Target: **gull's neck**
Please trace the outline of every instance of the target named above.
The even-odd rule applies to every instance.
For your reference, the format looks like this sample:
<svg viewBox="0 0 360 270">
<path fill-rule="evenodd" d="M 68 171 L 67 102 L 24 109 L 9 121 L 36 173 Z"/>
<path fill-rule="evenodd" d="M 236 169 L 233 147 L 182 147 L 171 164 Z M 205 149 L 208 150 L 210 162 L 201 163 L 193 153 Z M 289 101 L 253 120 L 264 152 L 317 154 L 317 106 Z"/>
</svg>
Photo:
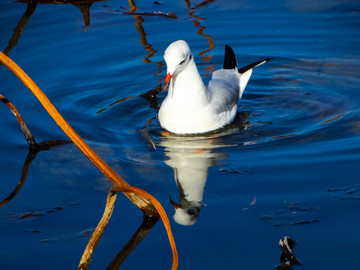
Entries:
<svg viewBox="0 0 360 270">
<path fill-rule="evenodd" d="M 175 100 L 179 103 L 188 103 L 195 99 L 202 99 L 207 98 L 207 89 L 202 80 L 195 63 L 193 59 L 192 59 L 183 70 L 172 78 L 171 83 L 169 89 L 169 94 L 171 98 Z"/>
</svg>

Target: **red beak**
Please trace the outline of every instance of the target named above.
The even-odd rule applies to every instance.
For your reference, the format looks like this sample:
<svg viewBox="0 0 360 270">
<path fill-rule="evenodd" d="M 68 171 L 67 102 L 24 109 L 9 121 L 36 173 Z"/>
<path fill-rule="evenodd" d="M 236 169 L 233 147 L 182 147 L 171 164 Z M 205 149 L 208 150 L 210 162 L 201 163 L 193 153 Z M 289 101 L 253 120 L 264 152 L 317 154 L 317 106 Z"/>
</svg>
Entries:
<svg viewBox="0 0 360 270">
<path fill-rule="evenodd" d="M 175 209 L 178 209 L 180 206 L 180 204 L 175 202 L 172 200 L 170 194 L 169 197 L 171 203 Z"/>
<path fill-rule="evenodd" d="M 173 76 L 169 73 L 168 73 L 165 80 L 165 88 L 167 86 L 172 77 Z"/>
</svg>

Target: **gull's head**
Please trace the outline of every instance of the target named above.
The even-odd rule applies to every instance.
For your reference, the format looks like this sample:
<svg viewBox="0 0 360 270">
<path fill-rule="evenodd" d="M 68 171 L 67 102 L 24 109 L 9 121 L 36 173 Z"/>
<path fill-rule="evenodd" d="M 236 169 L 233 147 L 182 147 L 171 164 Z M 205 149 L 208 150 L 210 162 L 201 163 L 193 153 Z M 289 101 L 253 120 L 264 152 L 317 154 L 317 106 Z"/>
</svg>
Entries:
<svg viewBox="0 0 360 270">
<path fill-rule="evenodd" d="M 164 58 L 167 65 L 167 74 L 166 78 L 165 85 L 167 85 L 171 78 L 182 71 L 192 59 L 192 54 L 190 49 L 187 43 L 183 40 L 179 40 L 170 44 L 166 50 L 164 54 Z"/>
<path fill-rule="evenodd" d="M 179 203 L 174 202 L 171 198 L 171 196 L 169 196 L 171 204 L 172 204 L 175 210 L 175 212 L 173 216 L 174 221 L 179 224 L 182 225 L 192 225 L 196 223 L 198 219 L 202 205 L 203 204 L 199 201 L 187 201 L 186 199 L 182 199 Z"/>
</svg>

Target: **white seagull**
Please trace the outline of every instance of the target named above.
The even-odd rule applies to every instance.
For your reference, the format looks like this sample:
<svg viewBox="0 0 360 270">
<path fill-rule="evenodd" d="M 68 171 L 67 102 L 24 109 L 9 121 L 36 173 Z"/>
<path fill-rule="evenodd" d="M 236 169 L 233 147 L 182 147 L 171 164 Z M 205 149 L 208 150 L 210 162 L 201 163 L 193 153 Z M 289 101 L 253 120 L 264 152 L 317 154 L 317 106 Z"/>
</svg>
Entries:
<svg viewBox="0 0 360 270">
<path fill-rule="evenodd" d="M 268 58 L 254 63 L 240 69 L 237 68 L 237 63 L 235 55 L 230 46 L 225 45 L 225 56 L 223 68 L 214 72 L 212 78 L 207 87 L 205 86 L 196 66 L 195 62 L 188 44 L 182 40 L 178 40 L 169 45 L 164 54 L 164 58 L 167 65 L 167 73 L 165 84 L 166 85 L 170 82 L 168 93 L 160 108 L 158 116 L 161 127 L 175 134 L 191 134 L 204 133 L 216 130 L 225 126 L 233 121 L 236 115 L 238 107 L 238 103 L 250 78 L 253 68 L 271 60 L 273 58 Z"/>
</svg>

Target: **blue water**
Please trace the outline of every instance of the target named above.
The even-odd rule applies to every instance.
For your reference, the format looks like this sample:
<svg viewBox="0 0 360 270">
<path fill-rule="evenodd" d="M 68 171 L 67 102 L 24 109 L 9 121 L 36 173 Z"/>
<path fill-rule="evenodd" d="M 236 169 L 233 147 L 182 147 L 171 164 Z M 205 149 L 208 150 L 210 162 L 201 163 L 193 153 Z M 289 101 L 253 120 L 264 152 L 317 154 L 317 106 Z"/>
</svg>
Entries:
<svg viewBox="0 0 360 270">
<path fill-rule="evenodd" d="M 93 3 L 90 8 L 90 21 L 86 22 L 79 8 L 71 4 L 37 4 L 33 11 L 22 17 L 29 4 L 10 0 L 0 2 L 0 49 L 5 52 L 27 72 L 85 141 L 115 170 L 132 185 L 142 188 L 157 198 L 163 205 L 170 219 L 179 254 L 179 269 L 274 269 L 280 262 L 281 250 L 277 244 L 284 235 L 297 241 L 293 251 L 302 264 L 292 269 L 357 269 L 360 234 L 360 182 L 359 178 L 360 144 L 359 106 L 360 102 L 360 1 L 256 1 L 231 1 L 219 0 L 196 6 L 202 1 L 137 1 L 137 12 L 144 13 L 173 11 L 178 18 L 123 14 L 130 9 L 127 1 L 105 1 Z M 111 184 L 71 143 L 38 153 L 29 168 L 25 182 L 16 197 L 0 208 L 0 269 L 73 269 L 77 267 L 92 232 L 101 218 Z M 189 43 L 201 74 L 207 83 L 212 71 L 221 68 L 225 44 L 232 45 L 241 67 L 266 57 L 275 57 L 272 61 L 255 69 L 240 104 L 237 120 L 230 126 L 209 137 L 203 136 L 193 137 L 163 136 L 158 122 L 156 106 L 138 96 L 163 83 L 166 69 L 162 55 L 168 44 L 182 38 Z M 29 149 L 15 119 L 6 106 L 0 105 L 0 200 L 5 199 L 18 184 Z M 6 67 L 0 66 L 0 93 L 13 102 L 19 110 L 37 141 L 68 139 L 34 97 Z M 89 269 L 106 269 L 142 222 L 142 214 L 125 196 L 118 196 L 113 215 L 94 253 Z M 159 221 L 122 264 L 120 269 L 170 269 L 172 257 L 165 230 Z M 169 201 L 169 193 L 173 201 L 181 203 L 194 214 L 184 217 L 190 226 L 179 225 L 172 217 L 176 211 Z M 159 106 L 167 93 L 161 92 L 156 100 Z"/>
</svg>

